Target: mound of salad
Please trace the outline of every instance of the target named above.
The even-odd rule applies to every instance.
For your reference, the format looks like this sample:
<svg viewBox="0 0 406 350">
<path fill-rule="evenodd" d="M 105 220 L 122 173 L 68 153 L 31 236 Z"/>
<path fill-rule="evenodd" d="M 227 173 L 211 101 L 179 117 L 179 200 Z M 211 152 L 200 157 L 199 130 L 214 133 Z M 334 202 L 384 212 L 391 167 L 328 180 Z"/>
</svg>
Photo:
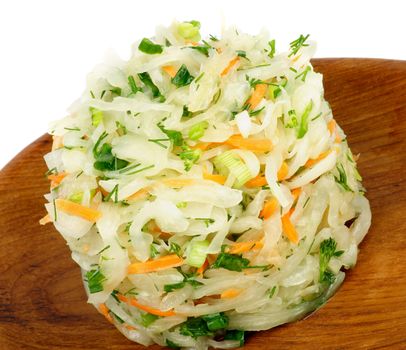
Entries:
<svg viewBox="0 0 406 350">
<path fill-rule="evenodd" d="M 276 51 L 276 41 L 264 31 L 254 37 L 235 28 L 225 29 L 220 37 L 201 38 L 199 21 L 188 21 L 157 28 L 155 37 L 137 40 L 127 61 L 111 55 L 88 76 L 86 90 L 70 108 L 67 116 L 51 125 L 52 151 L 44 156 L 49 170 L 46 174 L 51 183 L 46 206 L 47 213 L 40 224 L 52 222 L 70 247 L 73 259 L 81 268 L 89 302 L 128 338 L 143 345 L 158 344 L 172 348 L 203 349 L 210 347 L 225 349 L 243 346 L 246 332 L 264 330 L 302 318 L 325 303 L 345 279 L 345 270 L 356 265 L 358 246 L 370 227 L 371 212 L 356 164 L 357 157 L 352 154 L 343 131 L 337 124 L 324 94 L 321 74 L 314 71 L 310 61 L 315 51 L 315 43 L 302 34 L 282 53 Z"/>
</svg>

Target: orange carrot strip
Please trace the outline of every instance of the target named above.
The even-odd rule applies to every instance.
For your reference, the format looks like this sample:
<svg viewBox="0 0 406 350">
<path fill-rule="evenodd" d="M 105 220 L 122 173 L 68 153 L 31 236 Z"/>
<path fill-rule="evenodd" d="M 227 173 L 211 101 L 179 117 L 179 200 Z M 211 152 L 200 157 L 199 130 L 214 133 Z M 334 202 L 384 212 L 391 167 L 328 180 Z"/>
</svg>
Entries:
<svg viewBox="0 0 406 350">
<path fill-rule="evenodd" d="M 39 224 L 42 225 L 46 225 L 48 223 L 52 222 L 52 220 L 49 214 L 46 214 L 44 217 L 39 220 Z"/>
<path fill-rule="evenodd" d="M 58 136 L 54 135 L 52 138 L 53 140 L 52 147 L 52 151 L 53 151 L 62 147 L 63 147 L 63 138 L 62 136 Z"/>
<path fill-rule="evenodd" d="M 126 324 L 125 323 L 124 327 L 129 330 L 136 330 L 136 328 L 130 325 Z"/>
<path fill-rule="evenodd" d="M 99 310 L 110 323 L 114 324 L 114 322 L 109 312 L 109 310 L 105 304 L 103 303 L 99 305 Z"/>
<path fill-rule="evenodd" d="M 256 250 L 260 250 L 263 246 L 263 241 L 261 240 L 259 241 L 251 241 L 241 242 L 237 242 L 233 244 L 229 251 L 231 255 L 232 254 L 238 254 L 250 251 Z"/>
<path fill-rule="evenodd" d="M 231 146 L 235 148 L 244 149 L 250 150 L 254 152 L 269 152 L 272 148 L 273 146 L 271 140 L 267 139 L 244 138 L 240 135 L 234 135 L 224 142 L 224 143 Z"/>
<path fill-rule="evenodd" d="M 181 258 L 175 254 L 171 254 L 173 255 L 168 255 L 157 259 L 144 262 L 135 263 L 131 264 L 128 268 L 128 274 L 141 274 L 156 271 L 164 270 L 173 267 L 177 267 L 183 265 L 184 262 L 182 258 Z"/>
<path fill-rule="evenodd" d="M 208 180 L 216 182 L 222 185 L 226 182 L 226 177 L 223 176 L 218 174 L 211 174 L 204 172 L 203 173 L 203 178 L 206 180 Z"/>
<path fill-rule="evenodd" d="M 144 311 L 154 315 L 166 317 L 169 316 L 174 316 L 175 314 L 174 310 L 173 309 L 166 311 L 162 311 L 146 305 L 141 304 L 134 298 L 128 298 L 123 295 L 119 294 L 116 294 L 117 298 L 121 301 L 128 304 L 136 307 Z"/>
<path fill-rule="evenodd" d="M 60 184 L 64 178 L 69 174 L 65 172 L 62 172 L 58 174 L 54 174 L 48 175 L 48 177 L 47 178 L 52 181 L 52 182 L 56 184 Z"/>
<path fill-rule="evenodd" d="M 162 69 L 164 71 L 171 77 L 172 77 L 172 78 L 176 76 L 177 71 L 175 67 L 170 65 L 166 66 L 163 66 Z"/>
<path fill-rule="evenodd" d="M 233 288 L 232 288 L 224 290 L 221 294 L 221 299 L 226 299 L 233 298 L 239 295 L 242 291 L 241 289 Z"/>
<path fill-rule="evenodd" d="M 265 95 L 268 88 L 268 85 L 266 84 L 257 84 L 255 87 L 254 91 L 251 96 L 247 101 L 246 103 L 249 105 L 249 109 L 252 110 L 254 110 L 261 101 L 262 99 Z"/>
<path fill-rule="evenodd" d="M 148 186 L 148 187 L 141 189 L 136 192 L 128 197 L 127 196 L 127 200 L 134 201 L 146 198 L 147 197 L 149 192 L 152 188 L 152 186 Z"/>
<path fill-rule="evenodd" d="M 266 179 L 265 176 L 264 176 L 259 175 L 254 178 L 246 182 L 245 185 L 246 187 L 251 188 L 266 186 L 268 184 Z"/>
<path fill-rule="evenodd" d="M 294 200 L 295 202 L 298 198 L 302 190 L 300 187 L 298 188 L 296 188 L 291 191 L 292 196 L 294 197 Z"/>
<path fill-rule="evenodd" d="M 335 120 L 336 119 L 332 119 L 327 125 L 328 129 L 332 135 L 335 134 L 335 143 L 339 143 L 341 142 L 341 138 L 337 131 L 337 124 Z"/>
<path fill-rule="evenodd" d="M 78 216 L 86 220 L 94 222 L 102 216 L 102 214 L 100 211 L 75 203 L 71 201 L 59 198 L 60 199 L 56 199 L 55 203 L 57 209 L 71 215 Z"/>
<path fill-rule="evenodd" d="M 286 235 L 291 242 L 297 244 L 299 241 L 298 234 L 294 226 L 290 220 L 290 216 L 291 216 L 292 211 L 291 209 L 288 213 L 282 216 L 282 226 L 284 234 Z"/>
<path fill-rule="evenodd" d="M 209 264 L 208 260 L 206 259 L 202 266 L 201 266 L 196 270 L 198 271 L 196 271 L 199 276 L 202 276 L 205 270 L 208 268 Z"/>
<path fill-rule="evenodd" d="M 265 202 L 265 204 L 259 215 L 260 218 L 267 219 L 275 212 L 278 207 L 278 201 L 274 198 L 273 198 L 270 200 Z"/>
<path fill-rule="evenodd" d="M 223 76 L 227 75 L 234 66 L 236 64 L 239 62 L 239 57 L 237 56 L 231 60 L 221 73 L 220 75 Z"/>
<path fill-rule="evenodd" d="M 288 174 L 289 168 L 286 162 L 284 160 L 280 168 L 277 173 L 278 180 L 280 181 L 285 180 Z"/>
<path fill-rule="evenodd" d="M 320 161 L 328 156 L 332 151 L 333 150 L 327 150 L 329 151 L 322 152 L 318 157 L 314 159 L 310 159 L 306 162 L 304 166 L 307 168 L 313 167 L 314 165 Z"/>
</svg>

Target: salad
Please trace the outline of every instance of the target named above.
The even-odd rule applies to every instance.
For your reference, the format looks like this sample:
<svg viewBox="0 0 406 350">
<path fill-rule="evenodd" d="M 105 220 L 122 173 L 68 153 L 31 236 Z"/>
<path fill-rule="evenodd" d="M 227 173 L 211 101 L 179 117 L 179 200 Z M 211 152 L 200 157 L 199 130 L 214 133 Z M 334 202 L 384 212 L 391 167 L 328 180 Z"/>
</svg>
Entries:
<svg viewBox="0 0 406 350">
<path fill-rule="evenodd" d="M 370 227 L 371 213 L 354 156 L 324 97 L 322 75 L 314 71 L 310 62 L 316 44 L 303 34 L 291 43 L 286 52 L 276 52 L 276 42 L 264 31 L 255 36 L 243 33 L 235 28 L 225 29 L 220 37 L 201 38 L 199 21 L 188 21 L 157 28 L 155 37 L 137 40 L 127 61 L 111 55 L 88 76 L 86 90 L 70 108 L 67 116 L 51 125 L 52 151 L 44 156 L 49 169 L 46 175 L 51 182 L 46 205 L 47 214 L 39 223 L 52 223 L 66 241 L 72 253 L 72 259 L 81 267 L 88 300 L 129 339 L 144 345 L 155 343 L 172 348 L 203 349 L 210 347 L 225 349 L 243 346 L 246 332 L 264 330 L 302 318 L 325 303 L 343 282 L 346 270 L 356 265 L 358 246 Z"/>
</svg>

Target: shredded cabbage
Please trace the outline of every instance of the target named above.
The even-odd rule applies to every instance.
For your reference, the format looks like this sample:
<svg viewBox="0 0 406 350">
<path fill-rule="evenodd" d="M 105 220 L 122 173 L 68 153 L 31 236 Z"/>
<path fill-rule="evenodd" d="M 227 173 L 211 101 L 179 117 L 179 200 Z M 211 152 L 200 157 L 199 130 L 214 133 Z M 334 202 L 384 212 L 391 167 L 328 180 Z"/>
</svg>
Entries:
<svg viewBox="0 0 406 350">
<path fill-rule="evenodd" d="M 264 330 L 304 317 L 327 301 L 344 280 L 344 270 L 353 267 L 357 260 L 358 246 L 368 231 L 371 221 L 371 213 L 358 170 L 344 133 L 335 122 L 330 106 L 325 100 L 321 74 L 314 71 L 310 61 L 315 51 L 315 43 L 302 36 L 292 42 L 287 52 L 275 53 L 275 42 L 263 31 L 255 37 L 232 28 L 224 29 L 221 39 L 212 36 L 201 41 L 200 22 L 188 21 L 157 28 L 155 38 L 138 40 L 128 62 L 113 56 L 88 75 L 86 92 L 70 107 L 68 116 L 52 124 L 50 133 L 54 136 L 53 150 L 45 156 L 52 190 L 46 196 L 48 217 L 67 242 L 73 258 L 81 268 L 88 300 L 129 339 L 147 346 L 153 344 L 185 349 L 234 348 L 244 345 L 244 331 Z"/>
</svg>

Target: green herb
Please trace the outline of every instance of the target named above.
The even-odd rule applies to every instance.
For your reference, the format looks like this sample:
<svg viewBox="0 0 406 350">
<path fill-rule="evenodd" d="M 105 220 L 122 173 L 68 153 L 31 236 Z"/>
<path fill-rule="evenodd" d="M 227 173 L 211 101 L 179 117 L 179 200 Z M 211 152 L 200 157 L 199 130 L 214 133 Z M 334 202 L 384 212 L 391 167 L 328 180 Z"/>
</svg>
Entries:
<svg viewBox="0 0 406 350">
<path fill-rule="evenodd" d="M 157 125 L 163 133 L 165 133 L 172 142 L 174 146 L 182 146 L 184 141 L 183 142 L 183 137 L 181 132 L 175 130 L 171 130 L 165 129 L 161 122 L 157 124 Z"/>
<path fill-rule="evenodd" d="M 92 98 L 95 98 L 95 96 L 92 90 L 90 90 L 90 94 Z"/>
<path fill-rule="evenodd" d="M 334 256 L 336 257 L 340 257 L 344 252 L 344 250 L 339 250 L 341 251 L 335 251 Z"/>
<path fill-rule="evenodd" d="M 311 71 L 311 67 L 309 66 L 307 66 L 301 73 L 296 76 L 295 75 L 295 79 L 302 78 L 300 79 L 304 82 L 309 71 Z"/>
<path fill-rule="evenodd" d="M 187 206 L 187 202 L 180 202 L 176 204 L 177 208 L 186 208 Z"/>
<path fill-rule="evenodd" d="M 127 133 L 127 128 L 122 124 L 120 123 L 122 122 L 116 121 L 115 123 L 117 128 L 117 132 L 120 136 L 128 134 Z"/>
<path fill-rule="evenodd" d="M 118 315 L 113 312 L 114 311 L 109 310 L 109 311 L 117 320 L 120 324 L 123 324 L 125 321 L 118 316 Z"/>
<path fill-rule="evenodd" d="M 153 82 L 148 72 L 138 73 L 139 80 L 140 79 L 146 87 L 150 89 L 154 98 L 158 98 L 159 102 L 163 102 L 165 101 L 165 97 L 163 96 L 158 88 Z"/>
<path fill-rule="evenodd" d="M 118 293 L 119 295 L 119 291 L 114 289 L 111 293 L 110 295 L 114 298 L 117 303 L 120 303 L 120 301 L 117 296 Z"/>
<path fill-rule="evenodd" d="M 289 67 L 289 71 L 290 70 L 295 73 L 297 73 L 297 70 L 295 68 L 291 67 Z"/>
<path fill-rule="evenodd" d="M 52 174 L 56 174 L 58 172 L 56 167 L 54 167 L 50 169 L 44 173 L 44 176 L 47 176 Z"/>
<path fill-rule="evenodd" d="M 202 318 L 207 324 L 207 328 L 211 331 L 215 331 L 226 328 L 228 326 L 229 320 L 228 316 L 221 312 L 222 313 L 218 313 L 210 314 L 202 316 Z"/>
<path fill-rule="evenodd" d="M 80 128 L 76 127 L 68 128 L 70 127 L 64 127 L 65 130 L 72 131 L 80 131 Z"/>
<path fill-rule="evenodd" d="M 303 206 L 304 209 L 308 203 L 310 199 L 310 197 L 308 197 Z"/>
<path fill-rule="evenodd" d="M 138 47 L 139 51 L 140 51 L 147 54 L 159 54 L 163 52 L 163 48 L 161 45 L 153 43 L 150 39 L 146 38 L 143 38 Z"/>
<path fill-rule="evenodd" d="M 180 283 L 168 284 L 164 286 L 164 291 L 168 293 L 174 291 L 172 290 L 180 289 L 184 287 L 186 283 L 184 282 L 178 282 Z"/>
<path fill-rule="evenodd" d="M 236 50 L 237 56 L 241 57 L 246 58 L 246 51 L 242 50 Z"/>
<path fill-rule="evenodd" d="M 219 100 L 221 96 L 222 92 L 222 91 L 220 88 L 216 93 L 213 98 L 213 102 L 211 103 L 216 104 Z"/>
<path fill-rule="evenodd" d="M 83 170 L 81 170 L 76 176 L 76 178 L 78 178 L 83 174 Z"/>
<path fill-rule="evenodd" d="M 334 176 L 335 181 L 340 185 L 342 186 L 344 190 L 351 192 L 353 192 L 353 191 L 349 186 L 347 182 L 347 176 L 345 172 L 344 168 L 342 164 L 338 164 L 337 166 L 338 174 L 339 172 L 339 177 Z"/>
<path fill-rule="evenodd" d="M 180 346 L 168 339 L 166 339 L 166 346 L 172 349 L 180 349 Z"/>
<path fill-rule="evenodd" d="M 258 68 L 270 66 L 272 65 L 269 63 L 262 63 L 264 64 L 260 64 L 252 66 L 242 68 L 238 68 L 237 71 L 242 71 Z"/>
<path fill-rule="evenodd" d="M 94 269 L 87 272 L 85 276 L 88 284 L 89 291 L 91 294 L 103 291 L 103 283 L 106 279 L 102 272 L 101 271 L 99 267 L 98 269 Z"/>
<path fill-rule="evenodd" d="M 265 108 L 265 106 L 263 106 L 263 107 L 257 110 L 253 111 L 249 111 L 249 116 L 252 117 L 259 115 Z"/>
<path fill-rule="evenodd" d="M 139 169 L 128 174 L 129 175 L 133 175 L 149 169 L 154 168 L 155 165 L 151 165 L 147 166 L 143 168 Z"/>
<path fill-rule="evenodd" d="M 127 173 L 127 172 L 136 168 L 141 165 L 141 163 L 137 163 L 119 170 L 118 173 L 121 174 Z"/>
<path fill-rule="evenodd" d="M 249 265 L 250 261 L 247 259 L 242 257 L 242 255 L 236 255 L 223 252 L 221 252 L 214 263 L 211 267 L 214 268 L 224 268 L 228 270 L 241 272 L 241 271 Z"/>
<path fill-rule="evenodd" d="M 160 139 L 148 139 L 149 142 L 152 142 L 158 145 L 163 148 L 167 149 L 168 147 L 161 142 L 164 141 L 170 141 L 170 139 L 168 138 L 162 138 Z"/>
<path fill-rule="evenodd" d="M 269 292 L 269 298 L 272 298 L 274 295 L 276 290 L 276 286 L 274 286 Z"/>
<path fill-rule="evenodd" d="M 120 87 L 112 87 L 114 88 L 110 89 L 111 94 L 114 95 L 121 96 L 122 90 Z"/>
<path fill-rule="evenodd" d="M 55 199 L 53 199 L 53 203 L 54 215 L 54 221 L 57 222 L 57 210 L 56 206 Z"/>
<path fill-rule="evenodd" d="M 337 243 L 332 237 L 321 242 L 320 246 L 319 255 L 319 282 L 327 282 L 331 283 L 334 279 L 334 274 L 328 270 L 328 264 L 331 258 L 335 255 Z"/>
<path fill-rule="evenodd" d="M 301 117 L 299 128 L 297 134 L 298 139 L 300 139 L 304 137 L 308 130 L 308 122 L 309 124 L 308 118 L 313 107 L 313 102 L 311 99 L 310 101 L 305 108 L 305 109 Z"/>
<path fill-rule="evenodd" d="M 209 126 L 209 123 L 206 121 L 202 121 L 192 126 L 190 130 L 188 135 L 191 140 L 197 140 L 204 136 L 204 134 L 206 130 Z"/>
<path fill-rule="evenodd" d="M 98 126 L 103 120 L 103 112 L 100 110 L 93 107 L 90 107 L 89 110 L 91 112 L 92 124 L 94 126 Z"/>
<path fill-rule="evenodd" d="M 175 86 L 179 88 L 180 87 L 189 85 L 193 80 L 194 78 L 189 72 L 185 64 L 182 64 L 182 65 L 179 69 L 176 74 L 171 80 L 171 81 Z"/>
<path fill-rule="evenodd" d="M 305 43 L 309 36 L 309 34 L 305 36 L 301 35 L 300 35 L 298 39 L 295 40 L 290 43 L 290 47 L 291 53 L 287 56 L 290 57 L 296 54 L 302 46 L 303 47 L 309 46 L 309 45 Z"/>
<path fill-rule="evenodd" d="M 239 346 L 243 346 L 245 341 L 245 332 L 242 330 L 228 330 L 224 337 L 224 340 L 235 340 L 239 341 Z"/>
<path fill-rule="evenodd" d="M 310 120 L 313 121 L 319 118 L 322 114 L 322 112 L 321 112 L 313 118 Z"/>
<path fill-rule="evenodd" d="M 195 79 L 195 83 L 198 83 L 196 82 L 200 81 L 200 79 L 204 76 L 205 72 L 203 72 Z M 187 107 L 186 106 L 183 107 L 185 108 L 186 107 L 187 110 Z M 190 113 L 189 110 L 188 112 Z"/>
<path fill-rule="evenodd" d="M 287 128 L 296 128 L 298 125 L 298 121 L 297 117 L 296 112 L 295 110 L 290 110 L 289 109 L 288 114 L 290 118 L 290 121 L 284 126 Z"/>
<path fill-rule="evenodd" d="M 213 47 L 205 43 L 205 45 L 191 46 L 187 46 L 186 48 L 192 49 L 197 51 L 203 54 L 207 57 L 209 56 L 209 49 L 210 49 Z"/>
<path fill-rule="evenodd" d="M 214 223 L 215 221 L 214 219 L 210 218 L 196 218 L 193 220 L 197 220 L 202 221 L 205 223 L 206 227 L 209 227 L 209 225 Z"/>
<path fill-rule="evenodd" d="M 147 313 L 143 314 L 141 314 L 141 324 L 145 327 L 147 327 L 157 320 L 160 317 L 158 316 L 153 314 Z"/>
<path fill-rule="evenodd" d="M 275 41 L 274 39 L 270 41 L 269 40 L 268 46 L 269 44 L 270 48 L 268 55 L 271 58 L 273 58 L 276 51 L 275 46 Z"/>
<path fill-rule="evenodd" d="M 181 158 L 184 162 L 185 170 L 188 171 L 191 169 L 192 165 L 196 163 L 199 159 L 202 152 L 198 149 L 193 150 L 188 146 L 183 144 L 182 148 L 183 152 L 179 153 L 180 160 Z"/>
<path fill-rule="evenodd" d="M 181 325 L 180 328 L 180 334 L 187 336 L 190 336 L 196 339 L 198 337 L 202 336 L 211 335 L 212 334 L 209 329 L 208 330 L 207 323 L 201 318 L 188 318 L 188 320 Z"/>
<path fill-rule="evenodd" d="M 142 90 L 136 85 L 136 83 L 134 78 L 131 74 L 129 77 L 128 75 L 128 83 L 130 87 L 132 93 L 135 94 L 140 91 Z M 121 88 L 120 91 L 121 93 Z"/>
<path fill-rule="evenodd" d="M 116 184 L 111 192 L 105 197 L 103 199 L 104 202 L 108 202 L 113 196 L 114 194 L 114 203 L 117 203 L 118 201 L 118 184 Z"/>
<path fill-rule="evenodd" d="M 177 243 L 173 242 L 170 243 L 169 251 L 170 253 L 174 253 L 180 257 L 181 255 L 181 248 Z"/>
<path fill-rule="evenodd" d="M 95 157 L 94 168 L 101 171 L 109 171 L 118 170 L 124 168 L 128 165 L 127 161 L 117 158 L 112 154 L 112 147 L 110 144 L 106 143 L 103 144 L 99 150 L 98 147 L 98 143 L 101 138 L 100 137 L 93 150 L 93 152 Z"/>
<path fill-rule="evenodd" d="M 100 99 L 104 99 L 103 98 L 106 92 L 106 90 L 103 90 L 100 96 Z"/>
<path fill-rule="evenodd" d="M 216 42 L 220 40 L 216 37 L 210 34 L 209 35 L 209 39 L 214 42 Z"/>
</svg>

